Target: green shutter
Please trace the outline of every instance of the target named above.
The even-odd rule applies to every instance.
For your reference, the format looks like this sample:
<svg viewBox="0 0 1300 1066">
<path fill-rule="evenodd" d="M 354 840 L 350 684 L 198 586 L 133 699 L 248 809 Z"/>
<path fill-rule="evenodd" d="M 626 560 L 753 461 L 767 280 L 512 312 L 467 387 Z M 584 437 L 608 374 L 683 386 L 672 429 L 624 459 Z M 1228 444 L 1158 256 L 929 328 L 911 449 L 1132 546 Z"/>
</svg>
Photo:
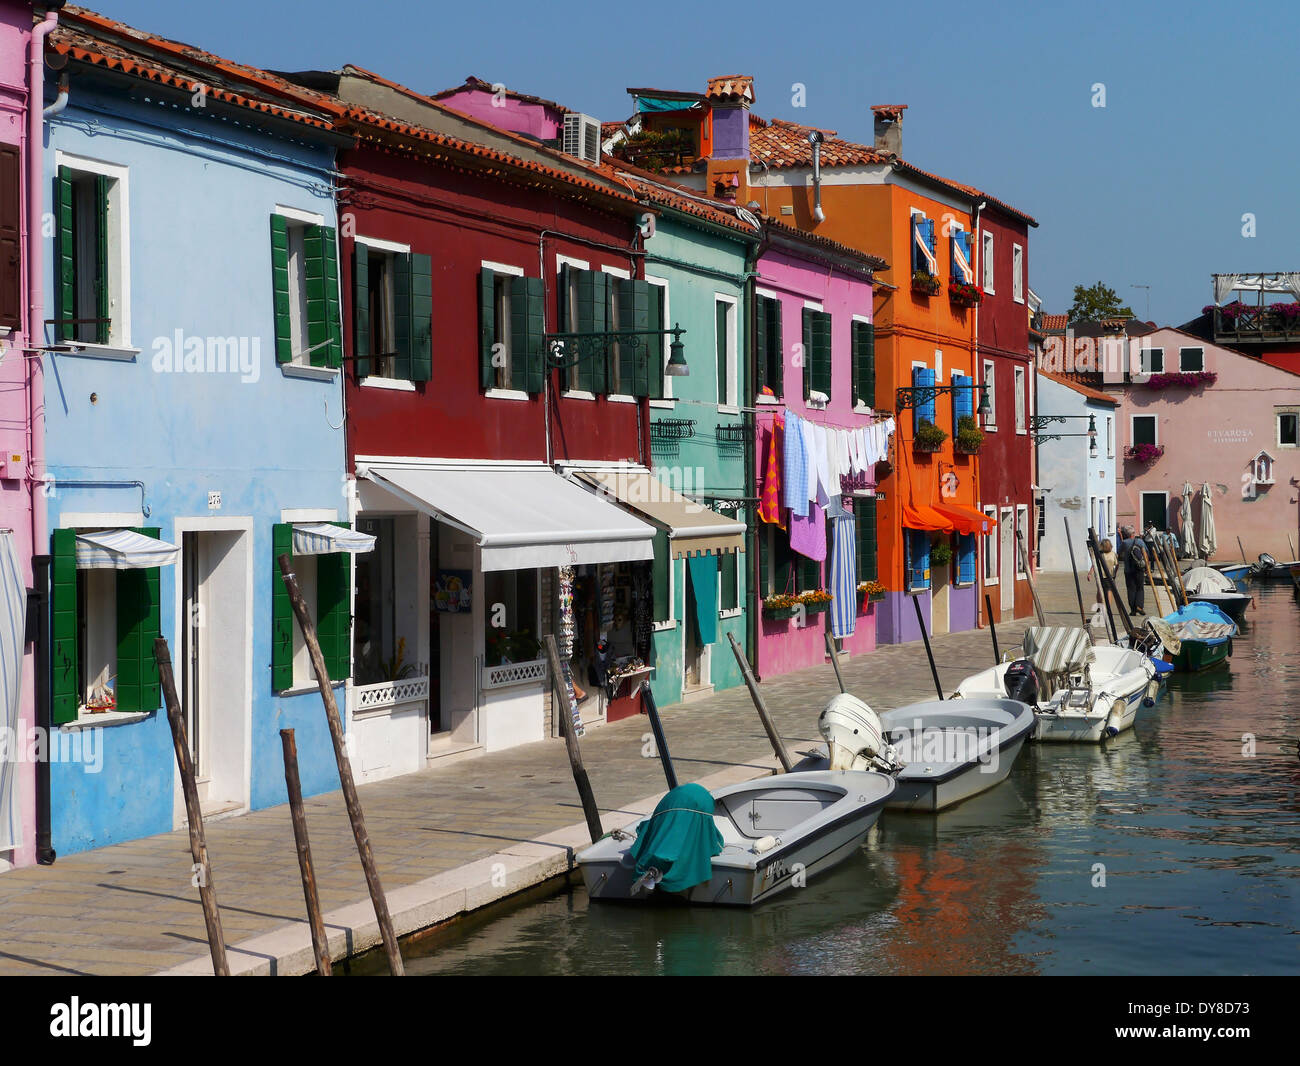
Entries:
<svg viewBox="0 0 1300 1066">
<path fill-rule="evenodd" d="M 412 284 L 410 255 L 394 254 L 389 261 L 393 274 L 394 333 L 393 348 L 395 354 L 393 364 L 393 377 L 402 380 L 411 380 L 411 354 L 413 334 L 412 323 Z"/>
<path fill-rule="evenodd" d="M 411 300 L 411 340 L 410 359 L 411 381 L 428 382 L 432 375 L 432 273 L 431 256 L 423 254 L 412 254 L 410 258 Z"/>
<path fill-rule="evenodd" d="M 800 591 L 809 591 L 821 589 L 821 562 L 800 555 L 799 582 L 798 587 Z"/>
<path fill-rule="evenodd" d="M 813 361 L 814 339 L 813 311 L 805 307 L 802 312 L 802 364 L 803 396 L 805 401 L 809 399 L 811 388 L 811 365 Z"/>
<path fill-rule="evenodd" d="M 656 623 L 666 621 L 671 617 L 670 586 L 670 568 L 673 564 L 670 550 L 670 546 L 666 531 L 660 529 L 655 535 L 653 543 L 654 555 L 652 565 L 653 619 Z"/>
<path fill-rule="evenodd" d="M 278 523 L 273 526 L 271 570 L 272 590 L 271 674 L 273 691 L 280 691 L 291 688 L 293 684 L 293 628 L 295 624 L 292 606 L 282 577 L 278 560 L 281 554 L 292 555 L 293 533 L 292 523 Z"/>
<path fill-rule="evenodd" d="M 645 338 L 648 342 L 649 357 L 647 362 L 648 384 L 648 394 L 650 398 L 662 398 L 664 394 L 664 375 L 665 361 L 664 354 L 665 336 L 661 334 L 657 337 Z M 664 319 L 664 287 L 655 284 L 647 283 L 647 295 L 649 328 L 663 330 L 666 326 Z"/>
<path fill-rule="evenodd" d="M 339 308 L 336 234 L 334 228 L 312 224 L 304 227 L 305 282 L 307 309 L 307 346 L 311 366 L 340 368 L 342 353 L 340 312 Z"/>
<path fill-rule="evenodd" d="M 287 221 L 283 216 L 272 215 L 270 219 L 275 349 L 277 363 L 289 363 L 292 358 L 292 344 L 288 265 L 288 246 Z"/>
<path fill-rule="evenodd" d="M 755 367 L 754 396 L 758 398 L 765 386 L 769 384 L 768 378 L 770 347 L 768 305 L 770 301 L 767 297 L 756 297 L 754 348 L 755 352 Z"/>
<path fill-rule="evenodd" d="M 655 344 L 656 338 L 644 337 L 637 338 L 639 346 L 635 347 L 631 344 L 619 344 L 619 369 L 620 391 L 624 394 L 639 397 L 650 396 L 652 365 L 657 359 L 662 366 L 661 344 Z M 622 280 L 617 287 L 619 328 L 625 330 L 645 331 L 653 328 L 653 315 L 651 303 L 655 287 L 642 280 Z"/>
<path fill-rule="evenodd" d="M 110 319 L 108 268 L 108 196 L 110 179 L 103 175 L 95 175 L 96 239 L 96 271 L 95 278 L 96 316 L 99 320 L 95 326 L 96 343 L 107 344 L 110 336 Z"/>
<path fill-rule="evenodd" d="M 154 642 L 160 634 L 160 571 L 157 567 L 145 569 L 123 569 L 116 572 L 117 677 L 115 687 L 116 709 L 123 712 L 156 711 L 162 703 L 159 673 L 154 653 Z M 160 531 L 156 526 L 134 530 L 145 536 L 160 540 Z"/>
<path fill-rule="evenodd" d="M 715 351 L 717 371 L 717 405 L 724 405 L 728 402 L 727 381 L 727 350 L 728 346 L 727 329 L 727 304 L 715 300 Z"/>
<path fill-rule="evenodd" d="M 495 314 L 495 273 L 487 268 L 482 268 L 479 275 L 480 366 L 480 387 L 489 389 L 495 386 L 495 368 L 493 364 L 493 347 L 496 341 Z"/>
<path fill-rule="evenodd" d="M 350 651 L 349 647 L 350 625 L 351 555 L 346 551 L 317 556 L 317 601 L 316 624 L 318 638 L 331 682 L 345 681 L 350 673 Z M 350 528 L 350 523 L 336 522 L 341 528 Z"/>
<path fill-rule="evenodd" d="M 825 312 L 817 312 L 814 317 L 817 357 L 814 368 L 815 374 L 812 388 L 825 394 L 829 401 L 832 394 L 832 316 Z"/>
<path fill-rule="evenodd" d="M 857 569 L 859 581 L 878 580 L 878 560 L 876 522 L 876 499 L 861 498 L 855 499 L 855 506 L 857 550 Z"/>
<path fill-rule="evenodd" d="M 56 335 L 60 340 L 71 340 L 75 338 L 76 327 L 71 321 L 76 315 L 76 280 L 74 242 L 72 171 L 66 167 L 60 166 L 57 173 L 55 192 L 56 236 L 56 317 L 60 320 Z"/>
<path fill-rule="evenodd" d="M 734 610 L 739 604 L 738 597 L 738 562 L 736 553 L 719 552 L 717 556 L 719 572 L 720 604 L 720 611 Z"/>
<path fill-rule="evenodd" d="M 52 670 L 51 699 L 52 723 L 60 725 L 75 721 L 78 716 L 80 697 L 79 691 L 77 574 L 75 554 L 75 529 L 59 529 L 52 532 L 51 605 Z"/>
<path fill-rule="evenodd" d="M 769 535 L 770 526 L 763 525 L 758 528 L 756 539 L 758 544 L 759 560 L 759 580 L 757 592 L 757 600 L 761 601 L 768 593 L 770 560 Z"/>
<path fill-rule="evenodd" d="M 576 271 L 574 289 L 575 309 L 572 332 L 581 333 L 604 333 L 608 331 L 609 281 L 610 276 L 601 271 Z M 607 378 L 606 355 L 596 354 L 582 360 L 578 365 L 577 379 L 578 389 L 596 394 L 603 394 L 608 390 Z"/>
<path fill-rule="evenodd" d="M 354 245 L 353 280 L 353 311 L 355 372 L 359 381 L 370 374 L 371 331 L 369 297 L 369 270 L 367 246 L 357 241 Z"/>
<path fill-rule="evenodd" d="M 769 332 L 774 360 L 771 386 L 776 397 L 783 398 L 784 394 L 783 374 L 784 369 L 783 313 L 781 300 L 772 298 L 769 302 Z"/>
<path fill-rule="evenodd" d="M 853 401 L 855 406 L 859 400 L 868 407 L 875 408 L 875 373 L 874 328 L 873 323 L 854 322 L 852 336 Z"/>
<path fill-rule="evenodd" d="M 510 365 L 511 371 L 510 388 L 534 394 L 543 392 L 544 383 L 544 313 L 545 295 L 543 278 L 511 277 L 510 282 L 511 341 Z"/>
</svg>

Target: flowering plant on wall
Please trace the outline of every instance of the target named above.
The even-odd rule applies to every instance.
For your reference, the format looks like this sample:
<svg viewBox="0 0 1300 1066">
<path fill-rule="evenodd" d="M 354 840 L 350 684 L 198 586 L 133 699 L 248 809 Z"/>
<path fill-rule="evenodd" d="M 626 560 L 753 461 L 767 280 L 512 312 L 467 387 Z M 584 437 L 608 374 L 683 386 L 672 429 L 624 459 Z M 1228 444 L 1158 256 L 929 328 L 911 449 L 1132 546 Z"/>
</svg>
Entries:
<svg viewBox="0 0 1300 1066">
<path fill-rule="evenodd" d="M 1234 300 L 1218 308 L 1221 318 L 1230 325 L 1239 317 L 1256 309 L 1243 303 L 1239 300 Z M 1214 303 L 1203 307 L 1203 314 L 1212 314 L 1216 309 Z"/>
<path fill-rule="evenodd" d="M 1163 454 L 1164 450 L 1162 446 L 1146 443 L 1141 443 L 1126 450 L 1126 457 L 1143 464 L 1149 464 L 1160 458 Z"/>
<path fill-rule="evenodd" d="M 1213 385 L 1217 380 L 1217 373 L 1210 371 L 1200 371 L 1198 372 L 1178 372 L 1154 374 L 1149 377 L 1145 383 L 1147 388 L 1157 390 L 1172 387 L 1183 387 L 1192 388 L 1204 385 Z"/>
<path fill-rule="evenodd" d="M 931 296 L 939 294 L 941 286 L 940 279 L 925 270 L 914 270 L 912 277 L 912 291 Z"/>
<path fill-rule="evenodd" d="M 954 278 L 949 280 L 949 297 L 951 302 L 960 306 L 973 307 L 980 304 L 984 296 L 983 291 L 978 286 Z"/>
</svg>

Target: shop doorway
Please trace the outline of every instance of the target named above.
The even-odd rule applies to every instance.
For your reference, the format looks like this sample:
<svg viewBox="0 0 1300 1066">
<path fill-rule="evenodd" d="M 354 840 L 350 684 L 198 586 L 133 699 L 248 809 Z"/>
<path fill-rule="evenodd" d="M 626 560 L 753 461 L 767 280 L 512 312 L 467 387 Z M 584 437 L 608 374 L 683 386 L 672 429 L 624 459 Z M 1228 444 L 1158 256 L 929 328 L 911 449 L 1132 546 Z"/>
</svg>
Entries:
<svg viewBox="0 0 1300 1066">
<path fill-rule="evenodd" d="M 931 607 L 931 633 L 936 636 L 949 633 L 950 581 L 951 563 L 937 564 L 932 562 L 931 567 L 932 602 Z"/>
<path fill-rule="evenodd" d="M 702 688 L 705 683 L 704 662 L 704 649 L 699 635 L 697 603 L 693 583 L 688 578 L 685 583 L 684 655 L 683 670 L 683 683 L 684 691 L 688 692 Z"/>
</svg>

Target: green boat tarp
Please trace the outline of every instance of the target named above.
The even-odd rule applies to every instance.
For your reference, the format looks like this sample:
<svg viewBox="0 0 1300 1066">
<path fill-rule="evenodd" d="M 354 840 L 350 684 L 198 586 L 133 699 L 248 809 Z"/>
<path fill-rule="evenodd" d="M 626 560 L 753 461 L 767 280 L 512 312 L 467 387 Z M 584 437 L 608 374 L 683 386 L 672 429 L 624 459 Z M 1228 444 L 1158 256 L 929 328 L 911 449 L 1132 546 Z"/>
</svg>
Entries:
<svg viewBox="0 0 1300 1066">
<path fill-rule="evenodd" d="M 663 875 L 658 887 L 669 892 L 684 890 L 708 881 L 712 875 L 711 859 L 723 850 L 724 840 L 713 818 L 715 802 L 711 793 L 702 785 L 691 783 L 670 790 L 661 800 L 650 818 L 640 824 L 629 852 L 636 864 L 636 875 L 641 876 L 653 867 Z"/>
</svg>

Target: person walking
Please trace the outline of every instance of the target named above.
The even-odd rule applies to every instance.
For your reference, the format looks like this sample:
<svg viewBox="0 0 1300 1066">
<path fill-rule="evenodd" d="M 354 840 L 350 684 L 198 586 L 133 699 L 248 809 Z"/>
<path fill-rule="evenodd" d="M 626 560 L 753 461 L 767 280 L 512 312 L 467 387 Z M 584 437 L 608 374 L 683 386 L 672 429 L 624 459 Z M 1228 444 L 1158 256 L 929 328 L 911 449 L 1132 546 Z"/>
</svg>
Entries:
<svg viewBox="0 0 1300 1066">
<path fill-rule="evenodd" d="M 1148 565 L 1148 550 L 1144 541 L 1136 535 L 1132 526 L 1125 526 L 1122 531 L 1122 538 L 1118 553 L 1118 560 L 1124 564 L 1127 597 L 1129 601 L 1129 610 L 1132 615 L 1144 615 L 1144 597 L 1146 577 Z"/>
<path fill-rule="evenodd" d="M 1101 556 L 1109 573 L 1113 577 L 1118 574 L 1118 558 L 1112 542 L 1109 538 L 1103 538 L 1099 545 Z M 1096 575 L 1097 587 L 1096 602 L 1101 605 L 1105 605 L 1105 595 L 1104 584 L 1101 574 Z M 1095 563 L 1091 563 L 1086 577 L 1089 582 L 1093 582 L 1096 569 Z"/>
</svg>

